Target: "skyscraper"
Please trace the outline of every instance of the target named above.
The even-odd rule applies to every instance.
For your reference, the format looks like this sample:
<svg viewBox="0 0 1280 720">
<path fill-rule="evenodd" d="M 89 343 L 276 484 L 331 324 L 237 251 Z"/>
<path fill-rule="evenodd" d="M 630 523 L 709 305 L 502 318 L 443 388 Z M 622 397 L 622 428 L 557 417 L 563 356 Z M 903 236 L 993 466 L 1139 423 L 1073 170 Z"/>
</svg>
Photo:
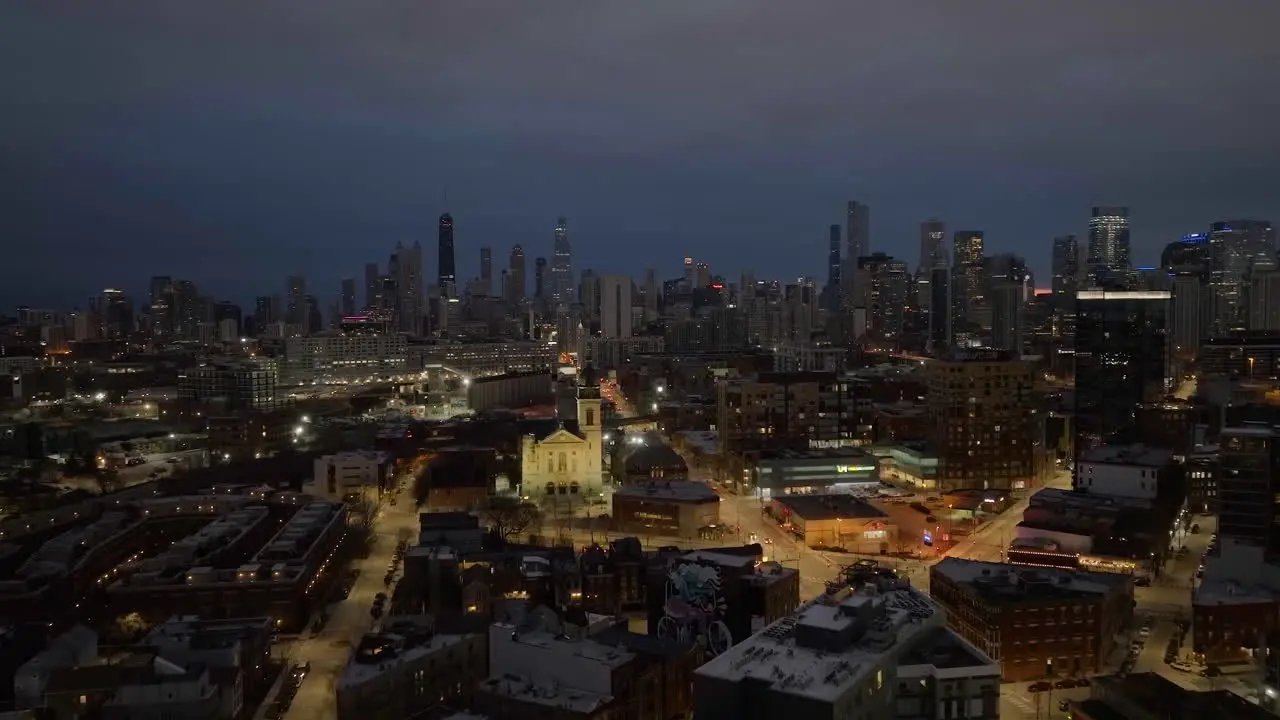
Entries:
<svg viewBox="0 0 1280 720">
<path fill-rule="evenodd" d="M 946 226 L 944 222 L 935 219 L 931 219 L 920 223 L 920 252 L 918 270 L 923 273 L 927 273 L 933 268 L 946 262 Z"/>
<path fill-rule="evenodd" d="M 630 277 L 625 275 L 604 275 L 599 278 L 601 333 L 604 338 L 626 338 L 632 336 L 632 326 L 631 299 L 632 281 Z"/>
<path fill-rule="evenodd" d="M 1264 423 L 1247 423 L 1223 428 L 1219 440 L 1219 468 L 1217 484 L 1219 508 L 1218 534 L 1222 540 L 1262 548 L 1266 556 L 1274 557 L 1280 554 L 1280 430 Z"/>
<path fill-rule="evenodd" d="M 544 299 L 546 295 L 547 265 L 547 259 L 544 257 L 536 257 L 535 262 L 534 293 L 534 298 L 540 301 Z"/>
<path fill-rule="evenodd" d="M 1223 335 L 1245 329 L 1248 321 L 1245 297 L 1245 291 L 1254 263 L 1261 262 L 1268 267 L 1275 259 L 1275 233 L 1270 221 L 1240 219 L 1212 223 L 1208 239 L 1209 269 L 1209 287 L 1211 308 L 1211 330 L 1214 335 Z"/>
<path fill-rule="evenodd" d="M 1156 401 L 1167 393 L 1171 381 L 1170 344 L 1167 337 L 1170 293 L 1166 291 L 1083 290 L 1077 293 L 1075 352 L 1075 454 L 1116 438 L 1123 441 L 1134 426 L 1134 408 L 1137 404 Z"/>
<path fill-rule="evenodd" d="M 842 285 L 841 292 L 845 309 L 851 309 L 859 296 L 856 287 L 858 258 L 870 254 L 869 229 L 869 207 L 853 200 L 847 202 L 846 215 L 846 246 L 842 262 L 841 281 Z"/>
<path fill-rule="evenodd" d="M 869 255 L 871 251 L 869 236 L 869 208 L 865 205 L 852 200 L 847 203 L 846 223 L 847 254 L 854 259 Z"/>
<path fill-rule="evenodd" d="M 829 227 L 828 252 L 828 276 L 826 286 L 823 291 L 825 298 L 823 305 L 828 311 L 839 312 L 841 300 L 841 226 L 835 223 Z"/>
<path fill-rule="evenodd" d="M 389 269 L 393 274 L 397 301 L 395 305 L 399 318 L 399 327 L 401 331 L 417 336 L 421 334 L 424 311 L 421 243 L 416 241 L 413 246 L 407 247 L 397 242 L 393 260 L 394 267 Z"/>
<path fill-rule="evenodd" d="M 1068 234 L 1054 238 L 1052 248 L 1052 277 L 1051 281 L 1052 301 L 1052 311 L 1054 315 L 1054 334 L 1058 337 L 1069 338 L 1074 336 L 1075 306 L 1076 294 L 1079 288 L 1079 245 L 1075 235 Z"/>
<path fill-rule="evenodd" d="M 289 276 L 287 283 L 287 302 L 285 323 L 298 329 L 305 329 L 308 321 L 308 307 L 306 303 L 306 288 L 305 277 L 301 275 Z"/>
<path fill-rule="evenodd" d="M 591 268 L 582 270 L 579 291 L 579 296 L 588 320 L 594 322 L 600 319 L 601 302 L 600 297 L 600 279 Z"/>
<path fill-rule="evenodd" d="M 551 271 L 552 275 L 551 290 L 552 298 L 557 306 L 567 306 L 574 301 L 574 295 L 571 246 L 568 235 L 566 217 L 559 217 L 554 232 L 554 251 Z"/>
<path fill-rule="evenodd" d="M 492 248 L 483 246 L 480 250 L 480 280 L 483 291 L 486 296 L 493 296 L 493 277 Z"/>
<path fill-rule="evenodd" d="M 1086 262 L 1091 287 L 1101 287 L 1120 280 L 1130 271 L 1129 208 L 1121 206 L 1094 206 L 1091 212 Z"/>
<path fill-rule="evenodd" d="M 446 212 L 440 216 L 438 227 L 438 283 L 441 295 L 451 297 L 455 296 L 456 278 L 454 235 L 454 222 L 450 214 Z"/>
<path fill-rule="evenodd" d="M 1250 273 L 1248 330 L 1257 333 L 1280 333 L 1280 271 L 1274 263 L 1265 265 L 1261 263 L 1256 263 Z"/>
<path fill-rule="evenodd" d="M 858 272 L 863 276 L 856 282 L 863 296 L 857 299 L 856 307 L 867 308 L 868 332 L 873 338 L 895 344 L 900 341 L 904 327 L 910 275 L 906 263 L 881 252 L 858 258 Z"/>
<path fill-rule="evenodd" d="M 986 306 L 984 260 L 984 235 L 982 231 L 957 231 L 953 237 L 953 253 L 952 284 L 951 293 L 953 305 L 953 337 L 959 335 L 964 325 L 979 325 Z"/>
<path fill-rule="evenodd" d="M 1079 284 L 1079 248 L 1077 239 L 1075 235 L 1068 234 L 1060 236 L 1054 238 L 1052 248 L 1052 274 L 1051 287 L 1054 299 L 1056 304 L 1060 298 L 1074 300 L 1074 296 Z"/>
<path fill-rule="evenodd" d="M 929 353 L 936 357 L 943 355 L 952 345 L 952 326 L 954 317 L 952 291 L 952 277 L 950 268 L 944 264 L 931 269 L 929 287 L 930 299 L 928 349 Z"/>
<path fill-rule="evenodd" d="M 508 288 L 506 288 L 506 302 L 511 305 L 516 305 L 522 302 L 526 298 L 525 255 L 522 246 L 518 244 L 513 247 L 509 258 L 508 281 Z"/>
<path fill-rule="evenodd" d="M 340 311 L 343 316 L 350 316 L 356 314 L 356 283 L 354 278 L 344 278 L 341 282 L 340 305 Z"/>
<path fill-rule="evenodd" d="M 131 298 L 120 290 L 108 288 L 101 292 L 96 303 L 96 311 L 100 336 L 109 339 L 119 339 L 127 337 L 133 330 L 133 306 Z"/>
<path fill-rule="evenodd" d="M 1024 349 L 1025 312 L 1024 289 L 1022 284 L 1006 278 L 997 278 L 992 282 L 990 299 L 992 310 L 992 318 L 991 347 L 1009 352 L 1016 356 L 1021 356 Z"/>
<path fill-rule="evenodd" d="M 645 311 L 644 318 L 646 322 L 651 322 L 656 321 L 659 317 L 659 292 L 656 271 L 654 268 L 647 268 L 645 274 L 644 297 L 644 307 Z"/>
<path fill-rule="evenodd" d="M 379 272 L 379 267 L 377 263 L 367 263 L 365 266 L 365 309 L 373 309 L 379 307 L 381 303 L 382 278 Z"/>
</svg>

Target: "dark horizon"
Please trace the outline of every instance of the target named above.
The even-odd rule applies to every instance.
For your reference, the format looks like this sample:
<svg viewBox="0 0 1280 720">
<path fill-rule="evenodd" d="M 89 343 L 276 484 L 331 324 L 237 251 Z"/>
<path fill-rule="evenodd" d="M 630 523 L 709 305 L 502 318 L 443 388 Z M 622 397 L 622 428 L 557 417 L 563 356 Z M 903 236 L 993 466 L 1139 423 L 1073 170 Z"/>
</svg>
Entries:
<svg viewBox="0 0 1280 720">
<path fill-rule="evenodd" d="M 482 245 L 504 259 L 517 242 L 531 258 L 552 257 L 555 220 L 569 218 L 574 270 L 678 275 L 680 257 L 691 254 L 734 282 L 745 269 L 762 278 L 826 280 L 828 229 L 852 198 L 871 207 L 871 247 L 916 265 L 919 222 L 936 217 L 956 229 L 983 229 L 989 251 L 1022 254 L 1046 287 L 1052 238 L 1070 232 L 1084 239 L 1092 205 L 1129 206 L 1134 266 L 1154 264 L 1165 243 L 1233 217 L 1280 220 L 1280 141 L 1269 127 L 1275 102 L 1258 91 L 1280 83 L 1280 51 L 1270 33 L 1280 6 L 1237 0 L 1212 5 L 1188 0 L 1052 7 L 998 0 L 963 6 L 945 2 L 887 6 L 830 1 L 788 5 L 751 0 L 656 8 L 611 2 L 461 5 L 384 2 L 359 8 L 323 0 L 306 4 L 177 6 L 151 1 L 112 6 L 14 5 L 0 28 L 0 80 L 7 102 L 0 119 L 0 189 L 8 201 L 0 231 L 11 251 L 0 306 L 77 307 L 104 287 L 120 287 L 139 298 L 153 274 L 191 279 L 206 294 L 246 305 L 255 295 L 282 294 L 288 275 L 301 274 L 327 308 L 343 277 L 361 278 L 367 261 L 383 263 L 397 242 L 424 245 L 423 278 L 437 278 L 435 220 L 446 211 L 455 218 L 458 285 L 477 275 Z"/>
</svg>

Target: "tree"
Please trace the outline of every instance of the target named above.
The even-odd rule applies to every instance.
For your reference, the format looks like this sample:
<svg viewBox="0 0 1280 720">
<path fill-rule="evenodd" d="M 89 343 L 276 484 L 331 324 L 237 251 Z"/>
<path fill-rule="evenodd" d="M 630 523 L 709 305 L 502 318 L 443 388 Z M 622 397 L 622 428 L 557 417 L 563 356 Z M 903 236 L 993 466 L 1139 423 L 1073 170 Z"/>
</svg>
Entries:
<svg viewBox="0 0 1280 720">
<path fill-rule="evenodd" d="M 493 533 L 505 541 L 509 541 L 513 538 L 540 526 L 542 521 L 542 511 L 535 505 L 515 498 L 503 497 L 494 497 L 481 512 L 481 518 Z"/>
</svg>

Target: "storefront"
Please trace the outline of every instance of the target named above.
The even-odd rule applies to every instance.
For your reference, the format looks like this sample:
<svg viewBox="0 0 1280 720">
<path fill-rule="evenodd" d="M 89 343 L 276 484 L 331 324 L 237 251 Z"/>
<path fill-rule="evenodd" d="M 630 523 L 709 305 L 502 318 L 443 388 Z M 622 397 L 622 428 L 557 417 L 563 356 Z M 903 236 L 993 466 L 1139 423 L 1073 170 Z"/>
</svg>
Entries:
<svg viewBox="0 0 1280 720">
<path fill-rule="evenodd" d="M 822 450 L 786 450 L 762 452 L 748 461 L 747 474 L 751 481 L 755 495 L 764 501 L 775 496 L 850 492 L 860 489 L 875 489 L 880 483 L 879 462 L 877 458 L 857 448 L 838 448 Z"/>
<path fill-rule="evenodd" d="M 880 476 L 885 482 L 911 490 L 929 491 L 937 488 L 938 458 L 924 448 L 904 445 L 871 447 L 871 452 L 880 462 Z"/>
</svg>

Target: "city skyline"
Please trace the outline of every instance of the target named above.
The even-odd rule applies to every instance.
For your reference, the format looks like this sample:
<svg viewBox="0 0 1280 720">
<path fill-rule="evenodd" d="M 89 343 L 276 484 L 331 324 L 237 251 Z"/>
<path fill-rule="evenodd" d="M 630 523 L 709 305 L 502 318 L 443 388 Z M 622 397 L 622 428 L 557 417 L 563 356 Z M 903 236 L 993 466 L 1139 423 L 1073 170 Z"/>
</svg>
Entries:
<svg viewBox="0 0 1280 720">
<path fill-rule="evenodd" d="M 1256 88 L 1279 63 L 1261 57 L 1277 49 L 1258 33 L 1276 8 L 1249 6 L 1252 22 L 1241 29 L 1220 6 L 1162 3 L 1157 17 L 1138 8 L 1039 9 L 993 1 L 971 9 L 938 4 L 933 13 L 881 8 L 874 23 L 850 23 L 858 10 L 843 3 L 811 3 L 800 9 L 741 3 L 722 9 L 672 9 L 661 15 L 618 6 L 581 14 L 571 5 L 546 4 L 530 14 L 469 7 L 371 8 L 356 19 L 315 6 L 312 23 L 298 29 L 281 9 L 101 8 L 81 14 L 48 5 L 17 8 L 3 30 L 11 110 L 0 119 L 0 185 L 13 200 L 3 228 L 35 266 L 60 267 L 54 278 L 6 272 L 2 303 L 67 304 L 119 283 L 133 291 L 154 274 L 185 274 L 213 295 L 245 300 L 297 273 L 325 292 L 397 243 L 433 245 L 433 220 L 446 210 L 458 218 L 458 275 L 474 277 L 479 247 L 524 246 L 530 257 L 552 257 L 551 228 L 561 214 L 573 221 L 573 266 L 610 274 L 629 267 L 675 268 L 680 256 L 694 254 L 727 276 L 768 267 L 776 277 L 824 276 L 827 230 L 851 198 L 872 208 L 870 247 L 913 262 L 918 222 L 935 216 L 954 228 L 982 229 L 991 248 L 1025 255 L 1038 278 L 1049 276 L 1052 237 L 1085 236 L 1091 206 L 1131 207 L 1133 255 L 1152 260 L 1166 243 L 1219 218 L 1280 216 L 1275 166 L 1280 144 L 1266 129 Z M 1187 52 L 1194 40 L 1220 30 L 1244 38 L 1210 54 Z M 41 40 L 52 35 L 93 52 L 63 54 Z M 234 64 L 219 60 L 233 39 L 240 51 Z M 448 187 L 448 208 L 431 201 Z M 275 41 L 284 26 L 297 42 Z"/>
</svg>

